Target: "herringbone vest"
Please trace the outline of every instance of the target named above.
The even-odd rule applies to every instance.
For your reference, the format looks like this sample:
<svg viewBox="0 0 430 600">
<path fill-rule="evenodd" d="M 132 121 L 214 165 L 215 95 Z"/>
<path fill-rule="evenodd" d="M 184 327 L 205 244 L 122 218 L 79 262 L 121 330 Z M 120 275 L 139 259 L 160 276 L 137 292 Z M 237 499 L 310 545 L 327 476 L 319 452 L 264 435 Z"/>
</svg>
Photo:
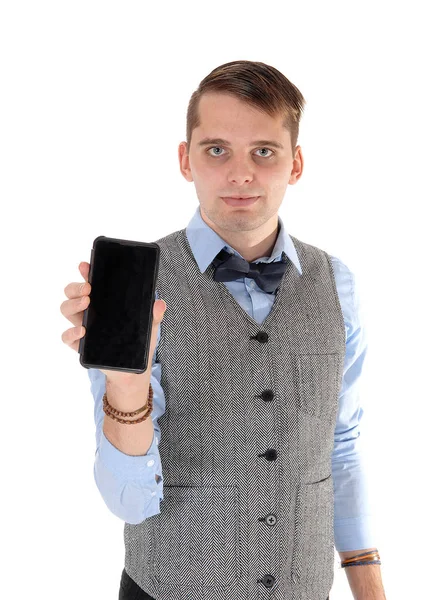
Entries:
<svg viewBox="0 0 430 600">
<path fill-rule="evenodd" d="M 270 312 L 261 325 L 245 312 L 222 282 L 213 281 L 213 264 L 201 274 L 183 228 L 156 241 L 161 249 L 157 291 L 167 306 L 160 329 L 156 360 L 161 363 L 161 383 L 166 399 L 165 413 L 158 420 L 161 433 L 159 448 L 164 482 L 160 512 L 137 525 L 124 524 L 125 568 L 142 589 L 158 600 L 327 600 L 334 576 L 334 506 L 331 460 L 345 351 L 345 328 L 330 258 L 326 252 L 292 237 L 303 272 L 301 276 L 290 260 Z"/>
</svg>

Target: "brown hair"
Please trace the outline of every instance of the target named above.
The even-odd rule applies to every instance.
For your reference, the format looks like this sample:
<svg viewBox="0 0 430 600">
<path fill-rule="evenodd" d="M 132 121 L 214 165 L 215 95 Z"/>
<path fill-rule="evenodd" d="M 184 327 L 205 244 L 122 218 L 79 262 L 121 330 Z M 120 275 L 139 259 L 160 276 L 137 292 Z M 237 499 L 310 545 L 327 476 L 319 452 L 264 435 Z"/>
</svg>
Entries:
<svg viewBox="0 0 430 600">
<path fill-rule="evenodd" d="M 293 157 L 298 137 L 300 120 L 305 103 L 305 99 L 297 87 L 292 83 L 277 69 L 264 63 L 244 60 L 239 60 L 226 63 L 217 67 L 202 80 L 190 99 L 187 112 L 187 150 L 189 151 L 193 129 L 200 125 L 198 108 L 200 98 L 205 93 L 210 92 L 229 93 L 247 104 L 258 108 L 275 118 L 280 115 L 284 115 L 283 126 L 290 132 Z"/>
</svg>

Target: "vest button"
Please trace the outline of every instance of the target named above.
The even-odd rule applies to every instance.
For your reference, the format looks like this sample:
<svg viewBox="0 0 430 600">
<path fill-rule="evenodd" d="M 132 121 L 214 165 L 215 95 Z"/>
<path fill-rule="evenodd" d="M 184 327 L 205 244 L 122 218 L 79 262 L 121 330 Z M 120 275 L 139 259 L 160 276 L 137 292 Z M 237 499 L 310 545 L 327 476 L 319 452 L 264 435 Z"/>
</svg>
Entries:
<svg viewBox="0 0 430 600">
<path fill-rule="evenodd" d="M 268 334 L 264 331 L 259 331 L 255 337 L 261 343 L 266 343 L 268 339 Z"/>
<path fill-rule="evenodd" d="M 274 449 L 268 449 L 265 453 L 257 455 L 260 457 L 264 457 L 268 460 L 271 461 L 276 460 L 277 456 L 277 451 Z"/>
<path fill-rule="evenodd" d="M 275 579 L 272 575 L 268 574 L 267 574 L 263 577 L 262 582 L 266 588 L 271 588 L 273 587 L 275 583 Z"/>
<path fill-rule="evenodd" d="M 274 449 L 270 449 L 266 451 L 266 456 L 267 460 L 272 461 L 276 460 L 277 456 L 277 451 Z"/>
<path fill-rule="evenodd" d="M 274 394 L 272 390 L 268 389 L 267 389 L 262 392 L 261 397 L 265 402 L 272 401 L 274 397 Z"/>
<path fill-rule="evenodd" d="M 266 516 L 265 520 L 266 524 L 270 526 L 274 526 L 277 522 L 277 518 L 276 515 L 272 514 L 270 514 Z"/>
</svg>

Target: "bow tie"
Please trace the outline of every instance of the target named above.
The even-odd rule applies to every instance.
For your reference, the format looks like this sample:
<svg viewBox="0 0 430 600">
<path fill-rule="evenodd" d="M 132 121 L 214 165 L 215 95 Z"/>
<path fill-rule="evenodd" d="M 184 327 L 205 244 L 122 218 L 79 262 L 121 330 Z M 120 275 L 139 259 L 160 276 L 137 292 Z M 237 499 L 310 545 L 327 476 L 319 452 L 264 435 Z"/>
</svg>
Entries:
<svg viewBox="0 0 430 600">
<path fill-rule="evenodd" d="M 213 261 L 215 268 L 213 276 L 215 281 L 231 281 L 243 277 L 253 278 L 256 282 L 265 292 L 274 293 L 278 287 L 287 267 L 287 262 L 258 263 L 251 263 L 240 257 L 234 254 L 231 254 L 222 249 Z"/>
</svg>

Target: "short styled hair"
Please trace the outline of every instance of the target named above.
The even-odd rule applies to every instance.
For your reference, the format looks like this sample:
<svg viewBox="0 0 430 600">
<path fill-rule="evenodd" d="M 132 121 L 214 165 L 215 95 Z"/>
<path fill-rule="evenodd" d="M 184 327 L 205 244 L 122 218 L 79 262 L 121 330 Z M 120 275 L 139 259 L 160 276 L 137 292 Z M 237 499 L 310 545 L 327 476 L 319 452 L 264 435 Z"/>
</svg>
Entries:
<svg viewBox="0 0 430 600">
<path fill-rule="evenodd" d="M 187 119 L 186 132 L 188 153 L 190 146 L 193 129 L 200 125 L 198 108 L 200 99 L 204 93 L 214 92 L 231 94 L 242 101 L 265 112 L 275 118 L 280 115 L 284 116 L 283 126 L 290 132 L 293 157 L 299 133 L 299 124 L 306 101 L 297 87 L 275 68 L 264 63 L 244 60 L 239 60 L 226 63 L 215 68 L 202 80 L 190 99 L 187 111 Z"/>
</svg>

